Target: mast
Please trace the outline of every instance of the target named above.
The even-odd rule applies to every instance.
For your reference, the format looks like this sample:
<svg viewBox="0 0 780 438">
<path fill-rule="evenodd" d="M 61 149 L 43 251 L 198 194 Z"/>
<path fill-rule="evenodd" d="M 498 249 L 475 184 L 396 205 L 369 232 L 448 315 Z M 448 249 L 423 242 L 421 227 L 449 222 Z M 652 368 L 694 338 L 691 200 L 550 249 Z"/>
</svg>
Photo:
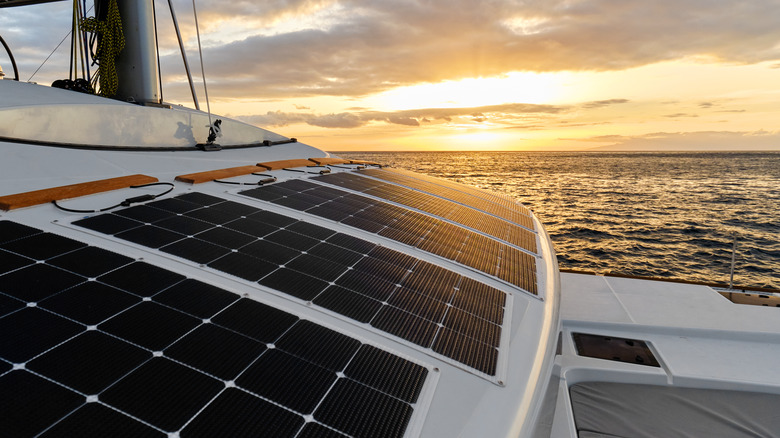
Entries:
<svg viewBox="0 0 780 438">
<path fill-rule="evenodd" d="M 154 18 L 154 7 L 153 0 L 138 0 L 136 1 L 121 1 L 117 3 L 122 22 L 122 27 L 125 38 L 125 46 L 116 61 L 117 74 L 119 86 L 116 98 L 143 104 L 161 104 L 161 97 L 159 83 L 159 68 L 156 49 L 157 45 Z M 98 0 L 103 6 L 102 10 L 107 9 L 108 0 Z"/>
</svg>

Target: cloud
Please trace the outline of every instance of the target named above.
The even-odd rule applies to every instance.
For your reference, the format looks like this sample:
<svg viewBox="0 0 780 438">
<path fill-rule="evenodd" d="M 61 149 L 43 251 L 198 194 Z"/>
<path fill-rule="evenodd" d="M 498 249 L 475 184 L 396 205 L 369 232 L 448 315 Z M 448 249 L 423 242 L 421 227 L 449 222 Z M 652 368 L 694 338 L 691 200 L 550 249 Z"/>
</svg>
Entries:
<svg viewBox="0 0 780 438">
<path fill-rule="evenodd" d="M 588 109 L 600 108 L 613 105 L 628 103 L 630 101 L 626 99 L 609 99 L 607 100 L 593 101 L 582 104 L 582 107 Z"/>
<path fill-rule="evenodd" d="M 613 144 L 594 148 L 591 150 L 612 151 L 671 151 L 678 150 L 723 151 L 780 150 L 780 131 L 708 131 L 686 132 L 658 132 L 635 136 L 626 136 L 614 135 L 591 137 L 580 141 L 603 143 L 608 142 Z"/>
<path fill-rule="evenodd" d="M 481 123 L 491 120 L 497 123 L 507 124 L 514 120 L 537 116 L 561 114 L 570 109 L 564 106 L 511 103 L 512 104 L 495 105 L 467 108 L 431 108 L 388 112 L 363 110 L 333 114 L 295 113 L 276 111 L 271 111 L 261 115 L 246 115 L 237 117 L 242 121 L 260 126 L 273 127 L 284 126 L 297 123 L 305 123 L 310 125 L 328 128 L 355 128 L 367 125 L 372 122 L 376 122 L 416 127 L 424 123 L 432 123 L 436 121 L 446 123 L 461 119 L 466 123 Z"/>
<path fill-rule="evenodd" d="M 680 113 L 676 113 L 672 114 L 665 115 L 662 117 L 671 118 L 687 118 L 700 117 L 696 114 Z"/>
<path fill-rule="evenodd" d="M 620 70 L 663 61 L 693 57 L 726 62 L 751 63 L 780 58 L 780 30 L 776 18 L 780 13 L 780 2 L 769 0 L 730 2 L 658 0 L 652 2 L 633 0 L 618 2 L 603 0 L 528 2 L 501 0 L 480 3 L 477 8 L 472 0 L 408 0 L 400 2 L 344 0 L 338 1 L 293 1 L 256 2 L 242 1 L 210 5 L 204 10 L 218 19 L 266 14 L 269 23 L 280 18 L 337 8 L 344 13 L 323 28 L 308 28 L 268 35 L 258 33 L 237 41 L 206 48 L 205 53 L 216 94 L 235 97 L 250 93 L 271 97 L 324 95 L 363 96 L 403 85 L 499 75 L 508 71 Z"/>
<path fill-rule="evenodd" d="M 494 77 L 510 71 L 597 71 L 626 69 L 663 61 L 694 57 L 718 62 L 749 63 L 780 59 L 780 26 L 776 26 L 780 8 L 778 0 L 757 0 L 737 2 L 702 0 L 622 0 L 556 0 L 528 2 L 497 0 L 476 3 L 472 0 L 281 0 L 263 1 L 237 0 L 228 2 L 202 2 L 198 9 L 204 38 L 204 56 L 212 95 L 227 98 L 262 96 L 269 99 L 324 95 L 360 97 L 405 85 L 475 77 Z M 35 60 L 23 65 L 23 71 L 33 70 L 69 30 L 68 3 L 62 2 L 14 10 L 0 18 L 5 39 L 14 39 L 16 53 L 36 53 Z M 161 40 L 164 51 L 162 58 L 169 79 L 180 74 L 180 57 L 170 31 Z M 179 21 L 186 39 L 191 43 L 194 38 L 190 1 L 175 0 Z M 166 89 L 167 94 L 187 99 L 187 85 L 179 84 Z M 167 27 L 166 7 L 159 7 L 159 27 Z M 60 65 L 67 65 L 67 50 L 58 58 Z M 196 62 L 194 47 L 189 46 L 191 61 Z M 51 32 L 52 23 L 65 24 Z"/>
</svg>

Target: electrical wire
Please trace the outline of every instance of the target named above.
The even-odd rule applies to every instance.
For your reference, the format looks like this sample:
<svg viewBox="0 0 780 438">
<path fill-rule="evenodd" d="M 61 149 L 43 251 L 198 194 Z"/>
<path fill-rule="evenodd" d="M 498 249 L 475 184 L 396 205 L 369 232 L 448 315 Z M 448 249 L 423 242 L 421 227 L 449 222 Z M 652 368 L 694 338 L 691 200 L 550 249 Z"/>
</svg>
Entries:
<svg viewBox="0 0 780 438">
<path fill-rule="evenodd" d="M 95 210 L 88 210 L 72 209 L 64 207 L 58 204 L 56 200 L 51 201 L 58 209 L 68 212 L 84 214 L 85 213 L 99 213 L 108 211 L 122 206 L 127 207 L 133 204 L 143 202 L 151 201 L 167 194 L 172 191 L 175 187 L 173 183 L 165 182 L 155 182 L 157 183 L 152 183 L 134 186 L 130 186 L 129 188 L 143 188 L 152 186 L 165 185 L 170 186 L 170 188 L 164 192 L 155 195 L 151 194 L 147 194 L 134 197 L 128 198 L 115 205 Z"/>
</svg>

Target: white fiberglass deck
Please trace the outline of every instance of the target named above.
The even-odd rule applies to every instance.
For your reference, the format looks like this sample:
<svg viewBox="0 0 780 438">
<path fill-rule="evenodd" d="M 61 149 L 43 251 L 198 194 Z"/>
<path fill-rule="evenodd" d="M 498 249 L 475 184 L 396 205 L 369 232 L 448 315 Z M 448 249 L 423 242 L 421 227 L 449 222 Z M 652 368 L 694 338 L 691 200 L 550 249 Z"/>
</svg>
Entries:
<svg viewBox="0 0 780 438">
<path fill-rule="evenodd" d="M 561 277 L 562 287 L 562 337 L 561 354 L 556 361 L 556 372 L 561 378 L 552 437 L 577 437 L 575 430 L 589 427 L 587 419 L 581 418 L 576 427 L 571 407 L 570 387 L 593 382 L 613 382 L 634 385 L 651 385 L 663 395 L 653 396 L 642 392 L 639 386 L 633 386 L 634 400 L 653 400 L 644 418 L 636 421 L 637 427 L 653 426 L 643 432 L 635 430 L 636 436 L 656 436 L 668 427 L 675 427 L 680 436 L 698 436 L 690 428 L 702 427 L 718 436 L 776 436 L 778 425 L 774 415 L 756 416 L 749 401 L 725 411 L 717 408 L 723 400 L 741 400 L 745 393 L 759 394 L 746 399 L 756 400 L 758 406 L 766 405 L 765 396 L 777 402 L 780 391 L 780 377 L 775 368 L 780 361 L 780 308 L 735 304 L 707 286 L 591 275 L 563 273 Z M 654 367 L 579 356 L 572 336 L 573 332 L 646 341 L 661 367 Z M 662 418 L 666 405 L 675 405 L 675 399 L 684 399 L 686 393 L 692 397 L 682 404 L 695 407 L 698 412 L 710 410 L 716 414 L 707 425 L 669 416 Z M 713 406 L 699 405 L 699 390 L 715 390 L 709 398 Z M 745 419 L 753 428 L 746 426 L 740 433 L 726 429 L 724 424 L 736 424 Z M 580 436 L 607 436 L 601 435 L 580 431 Z M 673 391 L 664 392 L 663 387 L 674 387 Z"/>
</svg>

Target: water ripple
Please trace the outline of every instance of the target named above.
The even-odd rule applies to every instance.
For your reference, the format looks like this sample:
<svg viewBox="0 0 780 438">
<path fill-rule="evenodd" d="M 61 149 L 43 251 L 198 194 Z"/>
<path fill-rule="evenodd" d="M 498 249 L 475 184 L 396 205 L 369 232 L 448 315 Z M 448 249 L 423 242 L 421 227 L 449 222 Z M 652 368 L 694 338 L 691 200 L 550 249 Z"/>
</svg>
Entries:
<svg viewBox="0 0 780 438">
<path fill-rule="evenodd" d="M 733 241 L 737 239 L 735 282 L 742 285 L 780 288 L 780 153 L 591 153 L 557 152 L 349 152 L 339 154 L 348 158 L 369 160 L 424 173 L 507 194 L 532 209 L 544 224 L 554 243 L 562 268 L 728 283 Z"/>
</svg>

